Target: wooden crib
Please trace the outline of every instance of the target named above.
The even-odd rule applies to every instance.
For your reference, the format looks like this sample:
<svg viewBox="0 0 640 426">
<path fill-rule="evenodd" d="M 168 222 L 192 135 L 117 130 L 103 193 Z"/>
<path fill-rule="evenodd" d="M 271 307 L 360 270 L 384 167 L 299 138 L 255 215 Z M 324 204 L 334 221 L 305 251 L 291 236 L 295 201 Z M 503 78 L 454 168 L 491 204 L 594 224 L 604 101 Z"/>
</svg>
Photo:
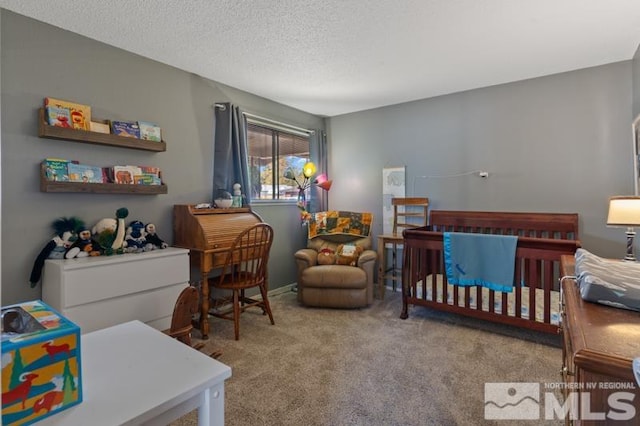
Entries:
<svg viewBox="0 0 640 426">
<path fill-rule="evenodd" d="M 541 213 L 454 211 L 435 210 L 430 212 L 429 226 L 404 230 L 403 279 L 402 294 L 403 304 L 401 319 L 407 319 L 410 305 L 423 306 L 491 321 L 552 333 L 559 332 L 559 300 L 560 256 L 573 253 L 581 246 L 578 239 L 578 215 L 571 213 Z M 480 286 L 469 287 L 448 284 L 445 272 L 443 241 L 443 232 L 485 233 L 518 236 L 513 291 L 509 293 L 491 290 Z"/>
</svg>

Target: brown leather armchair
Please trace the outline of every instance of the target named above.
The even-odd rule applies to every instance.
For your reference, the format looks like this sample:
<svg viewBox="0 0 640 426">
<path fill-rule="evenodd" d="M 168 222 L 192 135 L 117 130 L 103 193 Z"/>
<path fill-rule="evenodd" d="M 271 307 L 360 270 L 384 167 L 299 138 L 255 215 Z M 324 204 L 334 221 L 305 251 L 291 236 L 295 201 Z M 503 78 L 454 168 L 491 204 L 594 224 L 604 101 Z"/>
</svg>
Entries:
<svg viewBox="0 0 640 426">
<path fill-rule="evenodd" d="M 366 237 L 346 235 L 323 235 L 308 240 L 307 248 L 298 250 L 295 254 L 298 272 L 297 284 L 298 300 L 302 305 L 318 307 L 347 308 L 356 308 L 365 307 L 373 302 L 373 288 L 375 267 L 377 253 L 371 249 L 372 243 L 370 235 Z M 364 251 L 360 255 L 355 266 L 333 264 L 329 265 L 317 265 L 318 254 L 323 248 L 328 248 L 335 252 L 340 244 L 352 244 L 363 247 Z"/>
</svg>

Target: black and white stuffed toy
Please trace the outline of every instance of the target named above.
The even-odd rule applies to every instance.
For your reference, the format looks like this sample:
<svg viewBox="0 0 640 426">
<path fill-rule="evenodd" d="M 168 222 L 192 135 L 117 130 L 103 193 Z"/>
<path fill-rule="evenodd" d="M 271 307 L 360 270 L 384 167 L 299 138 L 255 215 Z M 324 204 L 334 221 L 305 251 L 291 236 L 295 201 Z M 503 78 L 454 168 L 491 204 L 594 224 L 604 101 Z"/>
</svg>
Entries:
<svg viewBox="0 0 640 426">
<path fill-rule="evenodd" d="M 156 230 L 156 226 L 152 223 L 148 223 L 145 228 L 146 232 L 146 241 L 148 245 L 151 244 L 153 249 L 163 249 L 168 247 L 168 244 L 157 235 Z"/>
<path fill-rule="evenodd" d="M 124 245 L 125 252 L 133 253 L 145 251 L 146 241 L 146 236 L 145 225 L 141 221 L 137 220 L 131 222 L 127 228 L 125 236 Z"/>
<path fill-rule="evenodd" d="M 63 217 L 55 220 L 52 224 L 55 234 L 53 238 L 45 245 L 36 258 L 31 273 L 29 281 L 31 288 L 34 288 L 40 281 L 45 260 L 49 258 L 54 259 L 64 259 L 66 252 L 73 244 L 77 240 L 79 231 L 84 228 L 84 222 L 76 217 Z"/>
<path fill-rule="evenodd" d="M 78 237 L 65 254 L 65 259 L 81 258 L 91 256 L 100 256 L 102 252 L 100 244 L 95 240 L 93 238 L 90 230 L 85 228 L 79 231 Z"/>
</svg>

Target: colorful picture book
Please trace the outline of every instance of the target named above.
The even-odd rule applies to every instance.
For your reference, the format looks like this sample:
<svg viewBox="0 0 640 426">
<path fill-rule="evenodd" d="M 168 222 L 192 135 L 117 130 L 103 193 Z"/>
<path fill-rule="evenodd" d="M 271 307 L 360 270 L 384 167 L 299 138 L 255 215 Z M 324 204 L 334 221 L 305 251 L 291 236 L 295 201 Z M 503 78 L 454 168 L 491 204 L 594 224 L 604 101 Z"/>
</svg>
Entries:
<svg viewBox="0 0 640 426">
<path fill-rule="evenodd" d="M 158 185 L 160 184 L 158 180 L 151 175 L 143 174 L 142 175 L 134 176 L 134 184 L 147 185 Z"/>
<path fill-rule="evenodd" d="M 45 97 L 44 102 L 45 110 L 51 110 L 52 106 L 56 111 L 52 111 L 53 115 L 59 113 L 59 109 L 67 109 L 69 112 L 71 128 L 82 130 L 90 130 L 91 112 L 91 107 L 87 105 L 77 103 L 50 97 Z M 51 113 L 47 113 L 48 125 L 53 125 L 51 119 Z"/>
<path fill-rule="evenodd" d="M 162 178 L 160 168 L 156 167 L 148 166 L 140 166 L 142 173 L 139 180 L 137 183 L 149 185 L 162 185 Z"/>
<path fill-rule="evenodd" d="M 153 123 L 144 121 L 138 121 L 138 124 L 140 132 L 140 139 L 161 142 L 162 141 L 161 132 L 161 128 L 157 125 Z"/>
<path fill-rule="evenodd" d="M 46 179 L 49 181 L 69 181 L 68 170 L 68 165 L 69 161 L 65 159 L 53 158 L 48 158 L 43 161 L 43 165 Z"/>
<path fill-rule="evenodd" d="M 47 123 L 52 126 L 68 128 L 72 128 L 71 117 L 69 109 L 55 106 L 49 106 L 45 108 L 47 120 Z"/>
<path fill-rule="evenodd" d="M 70 162 L 67 167 L 68 171 L 69 181 L 73 182 L 94 183 L 104 183 L 103 173 L 103 169 L 100 167 L 88 165 L 80 164 L 74 162 Z"/>
<path fill-rule="evenodd" d="M 111 133 L 123 137 L 140 138 L 140 129 L 137 123 L 138 122 L 128 121 L 112 120 L 110 123 L 111 129 Z"/>
<path fill-rule="evenodd" d="M 137 166 L 123 165 L 125 166 L 113 166 L 112 171 L 112 182 L 118 184 L 134 184 L 134 177 L 142 174 L 141 169 Z"/>
<path fill-rule="evenodd" d="M 109 171 L 109 181 L 118 184 L 131 184 L 154 185 L 161 185 L 162 183 L 160 169 L 157 167 L 128 165 L 112 166 Z"/>
</svg>

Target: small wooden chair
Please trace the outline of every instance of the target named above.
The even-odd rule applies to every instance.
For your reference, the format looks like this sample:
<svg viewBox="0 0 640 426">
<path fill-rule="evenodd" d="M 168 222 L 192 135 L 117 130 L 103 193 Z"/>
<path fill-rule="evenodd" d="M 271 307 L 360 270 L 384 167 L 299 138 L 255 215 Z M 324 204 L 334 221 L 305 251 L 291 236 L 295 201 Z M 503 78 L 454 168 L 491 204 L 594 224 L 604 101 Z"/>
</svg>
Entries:
<svg viewBox="0 0 640 426">
<path fill-rule="evenodd" d="M 193 315 L 199 312 L 200 305 L 199 302 L 199 292 L 197 288 L 193 286 L 188 286 L 182 290 L 178 297 L 174 306 L 170 328 L 164 331 L 166 334 L 197 350 L 199 350 L 205 346 L 204 341 L 195 345 L 192 344 L 191 333 L 193 328 Z M 208 355 L 214 358 L 218 358 L 223 353 L 217 349 Z"/>
<path fill-rule="evenodd" d="M 224 266 L 220 277 L 215 277 L 208 280 L 210 286 L 218 289 L 231 291 L 231 295 L 223 298 L 212 300 L 212 308 L 209 313 L 213 316 L 234 321 L 235 340 L 239 340 L 239 320 L 240 314 L 250 307 L 260 307 L 264 313 L 268 315 L 272 325 L 275 324 L 267 295 L 268 289 L 267 270 L 269 254 L 273 239 L 273 230 L 271 226 L 265 223 L 259 223 L 247 228 L 238 235 L 227 252 Z M 245 289 L 258 288 L 262 299 L 255 299 L 245 296 Z"/>
<path fill-rule="evenodd" d="M 423 197 L 399 197 L 397 198 L 392 198 L 391 203 L 394 210 L 392 234 L 387 234 L 379 235 L 378 240 L 379 264 L 379 275 L 378 279 L 379 297 L 384 298 L 385 282 L 388 278 L 392 281 L 393 291 L 396 291 L 396 282 L 402 280 L 402 267 L 399 261 L 398 251 L 403 245 L 403 230 L 427 225 L 428 215 L 429 198 Z M 386 244 L 390 245 L 392 256 L 392 260 L 390 265 L 386 265 Z"/>
<path fill-rule="evenodd" d="M 199 293 L 196 287 L 190 286 L 182 290 L 178 297 L 174 306 L 170 328 L 164 332 L 174 338 L 190 346 L 192 345 L 191 338 L 191 332 L 193 328 L 192 321 L 193 315 L 197 313 L 199 309 Z"/>
</svg>

